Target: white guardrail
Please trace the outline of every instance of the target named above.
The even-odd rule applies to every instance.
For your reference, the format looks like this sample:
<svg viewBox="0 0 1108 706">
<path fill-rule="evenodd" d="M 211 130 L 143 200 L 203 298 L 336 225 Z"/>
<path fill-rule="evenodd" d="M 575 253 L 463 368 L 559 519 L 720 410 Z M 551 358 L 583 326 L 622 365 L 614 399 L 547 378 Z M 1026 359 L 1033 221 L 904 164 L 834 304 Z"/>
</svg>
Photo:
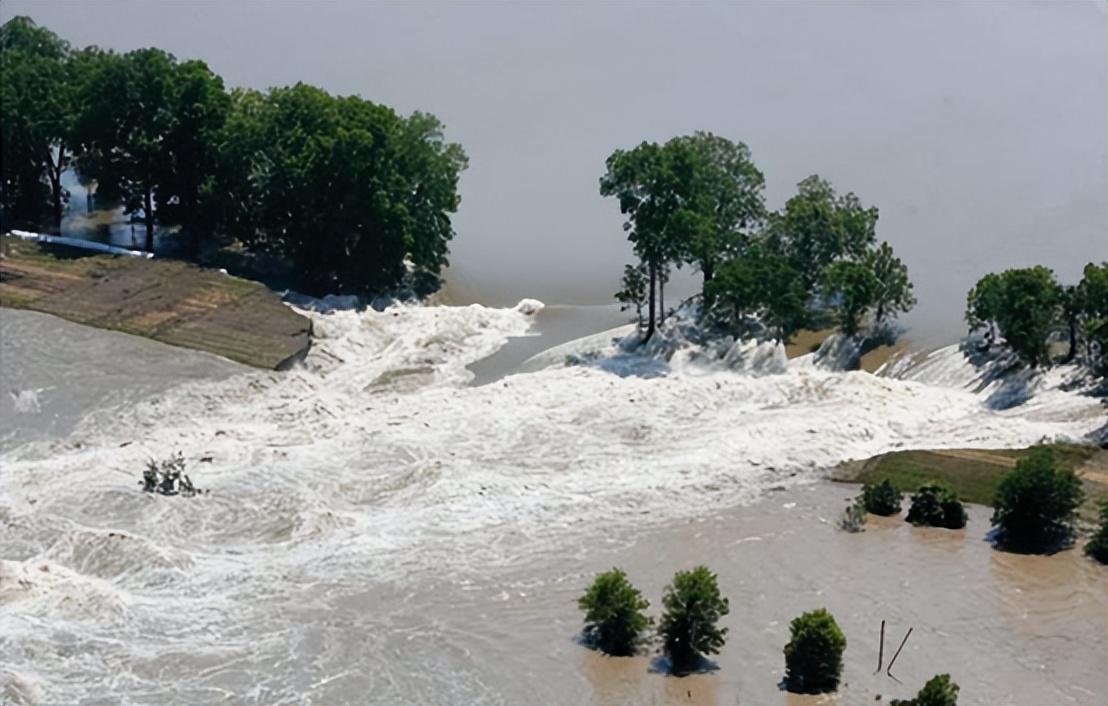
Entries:
<svg viewBox="0 0 1108 706">
<path fill-rule="evenodd" d="M 26 240 L 33 240 L 41 243 L 56 244 L 113 254 L 137 257 L 149 259 L 154 257 L 153 253 L 133 250 L 98 242 L 69 237 L 51 235 L 19 230 L 11 230 L 10 235 Z"/>
</svg>

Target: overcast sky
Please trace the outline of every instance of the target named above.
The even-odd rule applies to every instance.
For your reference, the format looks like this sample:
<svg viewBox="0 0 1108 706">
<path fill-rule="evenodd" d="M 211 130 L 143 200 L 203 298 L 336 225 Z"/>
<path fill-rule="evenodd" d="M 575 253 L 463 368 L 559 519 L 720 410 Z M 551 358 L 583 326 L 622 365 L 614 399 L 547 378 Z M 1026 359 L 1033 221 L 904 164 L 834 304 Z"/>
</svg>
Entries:
<svg viewBox="0 0 1108 706">
<path fill-rule="evenodd" d="M 922 330 L 958 325 L 966 291 L 983 272 L 1044 262 L 1072 281 L 1086 261 L 1108 259 L 1108 12 L 1102 0 L 1031 2 L 818 2 L 637 4 L 617 2 L 527 3 L 209 2 L 32 2 L 3 0 L 0 19 L 24 13 L 79 46 L 94 44 L 120 50 L 156 45 L 184 58 L 202 58 L 230 84 L 260 88 L 306 81 L 337 93 L 356 93 L 406 113 L 418 109 L 438 115 L 472 158 L 464 177 L 451 275 L 458 293 L 499 304 L 530 295 L 551 302 L 606 303 L 629 256 L 616 203 L 599 197 L 596 183 L 611 150 L 703 128 L 747 143 L 765 174 L 769 206 L 780 207 L 803 177 L 816 172 L 881 209 L 878 236 L 889 241 L 909 266 L 921 305 L 910 321 Z"/>
</svg>

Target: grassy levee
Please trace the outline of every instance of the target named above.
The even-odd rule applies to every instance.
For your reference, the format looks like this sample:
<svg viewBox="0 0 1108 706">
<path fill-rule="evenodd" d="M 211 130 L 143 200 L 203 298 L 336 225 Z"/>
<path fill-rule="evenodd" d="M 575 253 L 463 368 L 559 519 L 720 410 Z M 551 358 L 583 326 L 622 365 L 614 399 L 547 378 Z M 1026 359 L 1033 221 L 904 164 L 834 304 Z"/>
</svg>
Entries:
<svg viewBox="0 0 1108 706">
<path fill-rule="evenodd" d="M 1030 449 L 974 450 L 967 449 L 902 451 L 886 453 L 863 461 L 842 464 L 831 473 L 834 481 L 854 483 L 875 483 L 888 478 L 903 492 L 911 493 L 927 482 L 938 481 L 956 490 L 964 501 L 991 507 L 999 482 Z M 1078 513 L 1081 522 L 1095 522 L 1097 501 L 1108 497 L 1108 474 L 1098 471 L 1108 460 L 1108 452 L 1089 445 L 1057 443 L 1051 445 L 1060 468 L 1076 471 L 1082 481 L 1087 496 Z"/>
<path fill-rule="evenodd" d="M 82 324 L 143 336 L 173 345 L 206 351 L 255 367 L 271 369 L 281 367 L 303 356 L 310 344 L 310 321 L 283 304 L 277 294 L 260 284 L 180 261 L 109 255 L 62 246 L 45 245 L 3 235 L 0 250 L 0 306 L 45 312 Z"/>
</svg>

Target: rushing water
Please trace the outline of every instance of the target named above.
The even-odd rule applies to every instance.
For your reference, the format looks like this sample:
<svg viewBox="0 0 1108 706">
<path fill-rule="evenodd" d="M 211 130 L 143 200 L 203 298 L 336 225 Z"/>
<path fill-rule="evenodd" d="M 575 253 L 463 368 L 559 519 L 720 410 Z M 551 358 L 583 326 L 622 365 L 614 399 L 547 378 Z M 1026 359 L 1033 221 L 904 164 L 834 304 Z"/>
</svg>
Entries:
<svg viewBox="0 0 1108 706">
<path fill-rule="evenodd" d="M 438 703 L 793 702 L 777 688 L 788 620 L 801 610 L 826 605 L 839 617 L 850 640 L 844 698 L 909 695 L 931 674 L 949 670 L 963 686 L 963 703 L 1104 703 L 1105 572 L 1071 551 L 1049 558 L 994 553 L 983 540 L 988 513 L 974 508 L 968 531 L 952 533 L 881 522 L 859 536 L 833 528 L 847 491 L 818 481 L 834 462 L 903 447 L 1000 446 L 1085 433 L 1103 422 L 1096 401 L 1059 389 L 1060 377 L 1024 380 L 1017 401 L 1003 384 L 984 385 L 956 349 L 945 349 L 893 377 L 827 371 L 800 360 L 778 375 L 673 364 L 658 379 L 613 375 L 595 367 L 551 367 L 473 387 L 470 366 L 530 330 L 537 304 L 514 308 L 418 307 L 312 314 L 318 338 L 304 367 L 284 373 L 247 371 L 207 356 L 77 327 L 55 319 L 3 311 L 5 419 L 15 421 L 0 458 L 0 697 L 17 702 Z M 714 672 L 676 680 L 649 659 L 609 660 L 575 642 L 580 620 L 574 600 L 595 571 L 622 565 L 655 603 L 671 572 L 700 561 L 717 569 L 732 603 L 731 636 Z M 190 498 L 143 495 L 136 485 L 144 460 L 182 451 L 194 481 L 211 494 Z M 905 685 L 874 676 L 876 631 L 882 618 L 896 631 L 916 629 L 895 670 Z"/>
</svg>

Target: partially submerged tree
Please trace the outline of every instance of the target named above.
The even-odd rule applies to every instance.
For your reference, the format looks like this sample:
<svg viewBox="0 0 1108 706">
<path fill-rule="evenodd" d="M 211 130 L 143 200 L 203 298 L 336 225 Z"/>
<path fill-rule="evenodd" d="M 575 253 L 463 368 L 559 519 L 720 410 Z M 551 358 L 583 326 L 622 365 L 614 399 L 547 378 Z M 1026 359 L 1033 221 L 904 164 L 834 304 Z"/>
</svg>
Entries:
<svg viewBox="0 0 1108 706">
<path fill-rule="evenodd" d="M 610 571 L 599 574 L 577 603 L 585 615 L 584 635 L 589 642 L 610 655 L 623 656 L 633 654 L 642 640 L 642 634 L 649 627 L 651 622 L 644 612 L 650 604 L 629 581 L 624 571 L 614 568 Z"/>
<path fill-rule="evenodd" d="M 966 318 L 972 330 L 983 327 L 999 333 L 1010 348 L 1033 368 L 1049 362 L 1049 339 L 1057 327 L 1064 292 L 1050 269 L 1040 266 L 1029 268 L 1008 270 L 998 275 L 985 275 L 968 294 Z"/>
<path fill-rule="evenodd" d="M 932 483 L 921 486 L 911 498 L 911 505 L 905 520 L 914 524 L 953 529 L 960 529 L 966 526 L 968 517 L 963 505 L 955 491 L 940 484 Z"/>
<path fill-rule="evenodd" d="M 722 265 L 717 274 L 706 286 L 706 301 L 729 317 L 733 326 L 747 316 L 757 317 L 775 337 L 787 343 L 796 331 L 803 327 L 807 319 L 807 296 L 799 275 L 784 258 L 772 252 L 762 244 L 753 244 L 744 255 L 733 258 Z"/>
<path fill-rule="evenodd" d="M 836 690 L 839 683 L 843 666 L 842 656 L 847 644 L 845 637 L 831 614 L 823 608 L 800 615 L 790 623 L 791 640 L 784 648 L 786 664 L 786 684 L 789 690 L 802 693 L 822 693 Z"/>
<path fill-rule="evenodd" d="M 205 492 L 196 488 L 190 478 L 185 472 L 185 461 L 183 455 L 179 452 L 159 462 L 152 459 L 147 461 L 140 484 L 145 492 L 157 493 L 164 495 L 181 495 L 189 497 Z"/>
<path fill-rule="evenodd" d="M 949 674 L 941 674 L 933 677 L 924 685 L 915 698 L 906 700 L 892 700 L 889 706 L 957 706 L 957 699 L 959 687 L 951 678 Z"/>
<path fill-rule="evenodd" d="M 622 287 L 615 295 L 616 300 L 620 302 L 622 311 L 632 308 L 635 310 L 638 324 L 641 328 L 643 322 L 642 317 L 642 310 L 646 302 L 646 292 L 647 280 L 643 265 L 626 265 L 622 282 Z"/>
<path fill-rule="evenodd" d="M 885 479 L 875 485 L 867 483 L 863 487 L 862 499 L 865 510 L 876 515 L 889 516 L 901 511 L 901 492 L 889 479 Z"/>
<path fill-rule="evenodd" d="M 1036 549 L 1047 549 L 1056 544 L 1072 537 L 1075 512 L 1084 496 L 1081 482 L 1072 471 L 1058 469 L 1053 452 L 1049 447 L 1036 447 L 1016 463 L 1016 467 L 1001 480 L 995 495 L 992 522 L 999 530 L 1005 543 L 1019 548 Z"/>
<path fill-rule="evenodd" d="M 693 667 L 702 656 L 717 653 L 724 643 L 727 629 L 718 627 L 718 621 L 729 613 L 728 599 L 721 596 L 715 575 L 706 566 L 700 566 L 690 571 L 679 571 L 665 590 L 662 603 L 665 610 L 658 627 L 658 634 L 662 641 L 662 650 L 670 659 L 674 671 L 681 673 Z"/>
</svg>

